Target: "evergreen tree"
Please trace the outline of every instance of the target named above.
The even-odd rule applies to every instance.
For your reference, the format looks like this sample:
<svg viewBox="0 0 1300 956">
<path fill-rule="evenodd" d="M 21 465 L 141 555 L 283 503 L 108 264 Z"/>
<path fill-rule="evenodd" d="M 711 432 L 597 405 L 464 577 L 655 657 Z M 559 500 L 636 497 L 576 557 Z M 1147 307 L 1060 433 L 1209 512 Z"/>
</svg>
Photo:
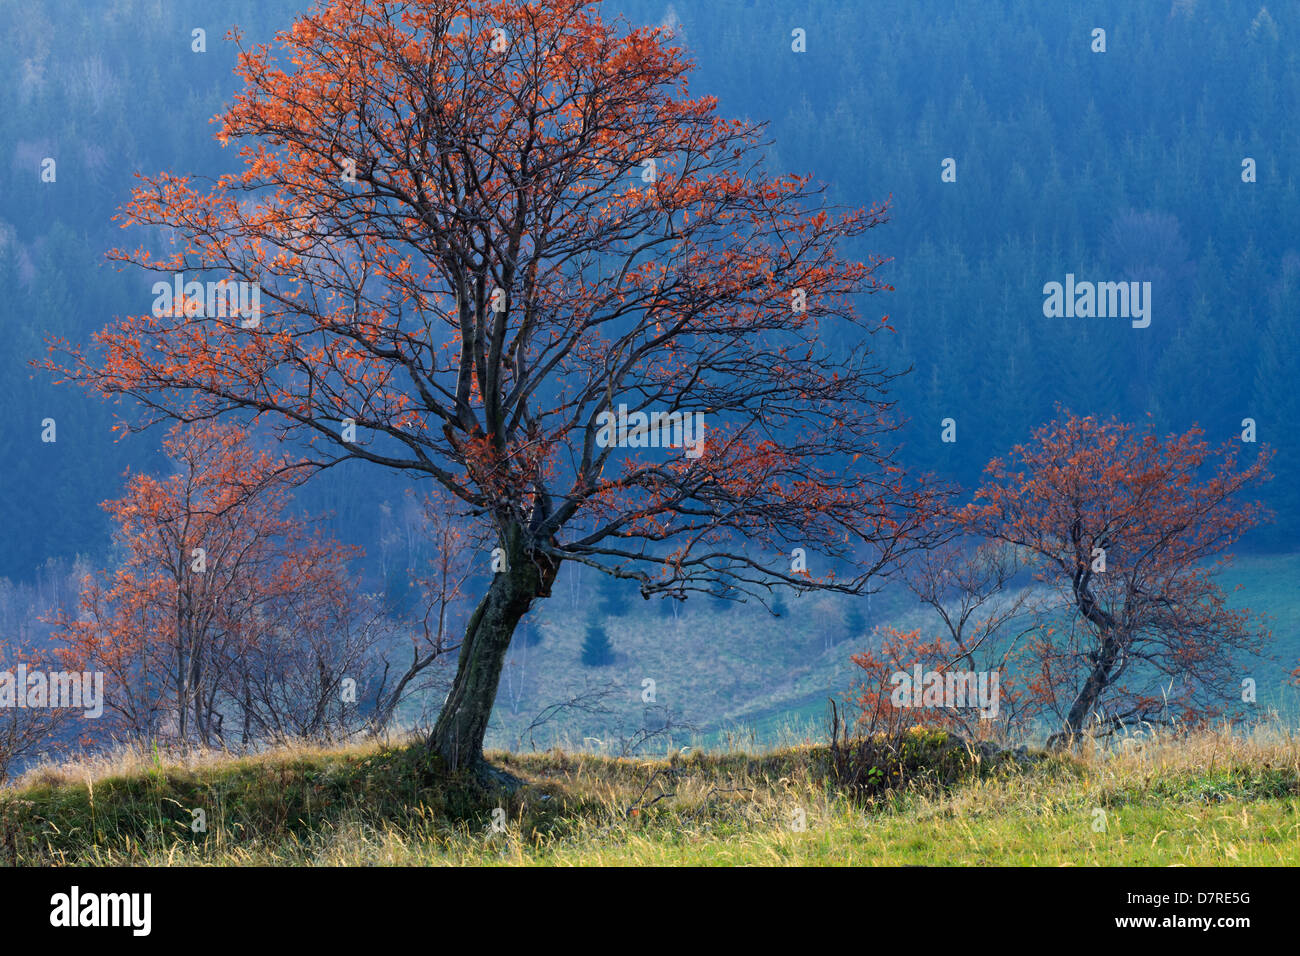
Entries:
<svg viewBox="0 0 1300 956">
<path fill-rule="evenodd" d="M 614 662 L 614 653 L 612 645 L 605 629 L 601 624 L 594 622 L 588 625 L 582 647 L 581 656 L 582 665 L 589 668 L 609 666 Z"/>
<path fill-rule="evenodd" d="M 845 619 L 845 627 L 844 640 L 860 642 L 864 639 L 867 631 L 868 623 L 857 601 L 851 604 Z"/>
<path fill-rule="evenodd" d="M 627 614 L 629 607 L 629 601 L 634 597 L 639 597 L 639 593 L 635 588 L 634 583 L 608 575 L 601 574 L 600 591 L 600 613 L 605 617 L 621 617 Z"/>
</svg>

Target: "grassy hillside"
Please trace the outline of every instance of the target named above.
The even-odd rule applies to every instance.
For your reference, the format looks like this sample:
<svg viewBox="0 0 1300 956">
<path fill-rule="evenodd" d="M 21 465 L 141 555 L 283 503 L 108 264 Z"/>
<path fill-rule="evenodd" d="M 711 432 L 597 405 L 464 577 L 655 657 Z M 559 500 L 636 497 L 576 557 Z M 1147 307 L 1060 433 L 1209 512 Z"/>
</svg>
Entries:
<svg viewBox="0 0 1300 956">
<path fill-rule="evenodd" d="M 558 753 L 492 756 L 521 782 L 509 791 L 437 772 L 412 746 L 355 746 L 332 750 L 305 748 L 240 759 L 212 756 L 180 763 L 146 755 L 34 771 L 0 795 L 0 859 L 9 864 L 560 865 L 576 864 L 1133 865 L 1300 865 L 1300 740 L 1277 731 L 1240 735 L 1224 731 L 1181 740 L 1130 739 L 1111 749 L 1072 756 L 974 754 L 948 738 L 916 735 L 907 784 L 874 792 L 846 789 L 832 773 L 827 748 L 807 745 L 757 754 L 696 752 L 664 761 Z M 196 833 L 196 810 L 202 810 L 205 828 Z"/>
<path fill-rule="evenodd" d="M 1300 554 L 1239 556 L 1220 581 L 1233 603 L 1267 615 L 1273 632 L 1273 660 L 1260 662 L 1257 678 L 1260 689 L 1260 703 L 1281 710 L 1294 726 L 1300 722 L 1300 693 L 1288 683 L 1290 673 L 1300 666 L 1300 603 L 1297 599 L 1297 583 L 1300 579 Z"/>
<path fill-rule="evenodd" d="M 531 736 L 540 749 L 556 744 L 619 755 L 640 727 L 669 716 L 686 726 L 670 736 L 676 744 L 772 746 L 789 740 L 789 728 L 823 727 L 827 698 L 840 696 L 856 678 L 850 655 L 866 646 L 875 625 L 933 628 L 933 619 L 920 612 L 908 594 L 888 590 L 870 600 L 821 595 L 785 599 L 786 614 L 778 619 L 756 605 L 723 606 L 702 597 L 685 602 L 643 601 L 628 594 L 623 615 L 609 617 L 589 585 L 584 590 L 565 581 L 552 598 L 542 603 L 529 625 L 533 645 L 517 640 L 504 673 L 489 739 L 493 746 L 508 749 L 530 749 L 522 730 L 545 708 L 597 688 L 608 687 L 607 713 L 561 712 Z M 1260 715 L 1276 709 L 1292 727 L 1300 716 L 1300 692 L 1287 684 L 1289 673 L 1300 663 L 1300 608 L 1294 583 L 1300 578 L 1300 554 L 1239 557 L 1221 582 L 1233 603 L 1270 616 L 1274 634 L 1274 660 L 1243 662 L 1243 675 L 1256 678 Z M 615 664 L 587 669 L 579 664 L 586 625 L 594 619 L 603 623 L 616 652 Z M 649 704 L 641 698 L 645 679 L 655 681 L 655 700 Z M 866 626 L 855 633 L 849 625 L 854 606 Z"/>
</svg>

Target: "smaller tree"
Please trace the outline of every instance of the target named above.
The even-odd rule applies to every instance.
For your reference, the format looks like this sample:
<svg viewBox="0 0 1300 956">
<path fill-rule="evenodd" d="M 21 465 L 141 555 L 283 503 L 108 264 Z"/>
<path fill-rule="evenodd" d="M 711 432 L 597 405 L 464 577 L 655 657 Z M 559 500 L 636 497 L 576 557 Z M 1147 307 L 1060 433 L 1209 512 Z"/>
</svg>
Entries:
<svg viewBox="0 0 1300 956">
<path fill-rule="evenodd" d="M 93 683 L 82 683 L 82 708 L 60 695 L 58 703 L 69 702 L 74 706 L 18 707 L 18 694 L 28 695 L 33 689 L 33 674 L 42 673 L 46 679 L 47 703 L 56 703 L 49 691 L 56 679 L 66 686 L 66 675 L 56 674 L 64 668 L 50 642 L 49 616 L 58 610 L 71 610 L 77 606 L 80 583 L 87 570 L 80 556 L 73 562 L 51 557 L 37 567 L 31 582 L 15 582 L 0 577 L 0 784 L 34 758 L 49 756 L 74 742 L 85 742 L 98 721 L 94 703 L 85 700 L 84 691 L 96 689 L 92 675 L 83 675 Z"/>
<path fill-rule="evenodd" d="M 104 503 L 116 524 L 121 566 L 85 580 L 77 619 L 59 611 L 53 621 L 63 660 L 79 669 L 105 672 L 107 705 L 121 731 L 137 738 L 213 745 L 297 736 L 335 736 L 362 724 L 361 696 L 343 682 L 378 686 L 377 701 L 382 710 L 389 677 L 381 656 L 388 634 L 376 605 L 364 596 L 347 566 L 358 552 L 311 532 L 307 522 L 287 512 L 292 481 L 281 462 L 253 449 L 242 429 L 208 423 L 172 427 L 163 445 L 175 470 L 163 479 L 141 474 L 130 477 L 123 497 Z"/>
<path fill-rule="evenodd" d="M 903 674 L 910 680 L 914 667 L 919 665 L 923 671 L 933 672 L 944 667 L 950 655 L 950 649 L 941 639 L 924 637 L 920 629 L 903 630 L 888 626 L 877 629 L 873 637 L 874 646 L 850 657 L 861 672 L 848 700 L 856 710 L 855 731 L 864 735 L 884 734 L 891 737 L 912 726 L 957 727 L 957 713 L 940 707 L 916 707 L 897 701 L 895 675 Z"/>
<path fill-rule="evenodd" d="M 376 721 L 386 690 L 385 654 L 397 628 L 382 612 L 380 600 L 364 593 L 348 566 L 349 551 L 325 542 L 309 540 L 284 553 L 270 580 L 253 583 L 257 595 L 246 602 L 250 610 L 217 646 L 226 655 L 212 663 L 218 711 L 233 716 L 242 746 L 256 741 L 327 740 L 344 737 Z M 373 700 L 365 691 L 378 687 Z"/>
<path fill-rule="evenodd" d="M 1239 446 L 1231 441 L 1212 453 L 1199 428 L 1162 438 L 1150 429 L 1063 412 L 1060 418 L 1036 430 L 1027 444 L 1014 447 L 1007 461 L 995 459 L 986 468 L 987 479 L 959 518 L 968 529 L 1023 551 L 1040 579 L 1061 595 L 1066 626 L 1038 631 L 1033 638 L 1034 691 L 1061 723 L 1050 743 L 1068 742 L 1096 721 L 1114 728 L 1129 723 L 1200 719 L 1217 713 L 1236 696 L 1238 659 L 1261 650 L 1268 635 L 1247 609 L 1230 608 L 1214 577 L 1226 563 L 1225 550 L 1269 514 L 1258 501 L 1241 501 L 1244 493 L 1268 480 L 1269 450 L 1263 448 L 1251 465 L 1237 465 Z"/>
<path fill-rule="evenodd" d="M 867 635 L 868 622 L 857 600 L 853 600 L 845 616 L 844 623 L 844 640 L 861 640 Z"/>
<path fill-rule="evenodd" d="M 909 726 L 932 726 L 960 731 L 972 738 L 1006 737 L 1027 730 L 1039 711 L 1039 703 L 1017 667 L 1024 654 L 1023 639 L 1037 633 L 1037 610 L 1028 590 L 1011 591 L 1009 586 L 1021 567 L 1011 548 L 956 538 L 919 554 L 904 573 L 904 582 L 923 607 L 933 612 L 934 628 L 904 630 L 894 627 L 879 628 L 877 645 L 851 657 L 862 673 L 855 697 L 860 732 L 896 732 Z M 927 701 L 922 687 L 911 693 L 918 667 L 935 689 L 944 688 L 945 699 Z M 983 711 L 976 702 L 979 688 L 997 699 Z M 961 705 L 950 707 L 946 694 L 950 684 Z M 906 677 L 900 691 L 899 675 Z M 914 706 L 918 696 L 923 706 Z"/>
<path fill-rule="evenodd" d="M 612 645 L 604 627 L 600 624 L 594 622 L 588 625 L 582 647 L 581 660 L 583 666 L 591 668 L 608 666 L 614 662 L 614 653 Z"/>
<path fill-rule="evenodd" d="M 232 657 L 263 600 L 262 583 L 273 579 L 283 551 L 269 545 L 296 530 L 282 515 L 288 480 L 274 477 L 277 462 L 254 451 L 240 428 L 211 425 L 173 426 L 163 443 L 173 473 L 161 479 L 145 474 L 130 475 L 124 496 L 103 504 L 117 526 L 115 538 L 123 560 L 118 568 L 86 581 L 77 620 L 61 613 L 55 622 L 66 660 L 75 666 L 105 672 L 111 687 L 109 706 L 127 733 L 143 738 L 209 743 L 221 735 L 224 714 L 214 705 L 220 688 L 214 664 Z"/>
<path fill-rule="evenodd" d="M 36 649 L 27 642 L 0 641 L 0 671 L 8 674 L 9 689 L 0 691 L 0 784 L 7 780 L 14 767 L 60 743 L 72 718 L 81 716 L 77 712 L 54 706 L 31 707 L 15 706 L 17 694 L 28 694 L 28 685 L 19 682 L 17 675 L 30 672 L 50 673 L 53 654 Z M 9 691 L 15 696 L 8 700 L 3 700 Z"/>
</svg>

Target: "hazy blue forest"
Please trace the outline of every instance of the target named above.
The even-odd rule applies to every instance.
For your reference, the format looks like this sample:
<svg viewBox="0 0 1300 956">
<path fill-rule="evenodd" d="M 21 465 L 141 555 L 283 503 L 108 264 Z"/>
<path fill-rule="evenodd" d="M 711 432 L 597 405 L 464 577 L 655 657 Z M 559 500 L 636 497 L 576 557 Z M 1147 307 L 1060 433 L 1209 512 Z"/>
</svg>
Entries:
<svg viewBox="0 0 1300 956">
<path fill-rule="evenodd" d="M 890 199 L 890 220 L 851 252 L 892 258 L 881 274 L 894 290 L 859 303 L 864 317 L 888 314 L 895 333 L 875 337 L 885 364 L 912 369 L 893 389 L 906 468 L 973 488 L 990 458 L 1003 454 L 1061 407 L 1182 431 L 1197 422 L 1215 444 L 1239 436 L 1247 417 L 1276 455 L 1266 497 L 1277 519 L 1244 539 L 1236 582 L 1266 581 L 1284 672 L 1295 666 L 1295 537 L 1300 528 L 1300 322 L 1300 242 L 1295 226 L 1300 189 L 1300 5 L 1249 0 L 1115 0 L 1111 3 L 1004 0 L 959 5 L 921 0 L 824 0 L 801 4 L 760 0 L 608 0 L 604 16 L 672 26 L 698 64 L 691 91 L 717 95 L 721 114 L 768 120 L 775 168 L 814 173 L 837 204 L 856 207 Z M 209 121 L 236 90 L 233 45 L 221 38 L 236 23 L 252 44 L 289 25 L 300 1 L 35 0 L 7 3 L 0 24 L 7 106 L 0 114 L 0 306 L 7 335 L 0 351 L 0 470 L 1 637 L 42 639 L 41 612 L 75 604 L 77 575 L 113 562 L 110 521 L 99 503 L 120 493 L 124 472 L 163 469 L 158 431 L 114 439 L 114 407 L 33 367 L 51 336 L 85 343 L 114 316 L 147 309 L 153 277 L 107 265 L 104 251 L 125 241 L 112 220 L 138 172 L 182 171 L 214 177 L 233 170 L 237 157 L 214 142 Z M 730 610 L 706 599 L 644 605 L 632 590 L 566 573 L 553 599 L 531 617 L 502 683 L 496 739 L 509 744 L 534 714 L 607 665 L 633 702 L 643 669 L 684 667 L 680 654 L 719 655 L 709 688 L 665 699 L 668 712 L 702 730 L 815 711 L 846 674 L 848 648 L 902 598 L 885 593 L 854 608 L 841 601 L 804 614 L 790 597 L 775 620 L 752 607 Z M 295 494 L 295 507 L 327 519 L 335 537 L 365 549 L 360 571 L 396 617 L 416 610 L 410 578 L 432 555 L 403 476 L 361 467 L 329 470 Z M 1045 318 L 1042 288 L 1065 278 L 1152 281 L 1150 327 L 1133 329 L 1123 318 Z M 610 632 L 609 660 L 580 658 L 581 625 L 593 617 Z M 682 626 L 744 631 L 746 640 L 691 651 Z M 207 29 L 207 53 L 190 52 L 191 28 Z M 1090 30 L 1106 28 L 1106 53 L 1090 51 Z M 57 158 L 57 181 L 41 181 L 43 158 Z M 807 53 L 791 53 L 793 29 L 806 30 Z M 57 421 L 57 443 L 41 441 L 43 419 Z M 957 441 L 941 442 L 941 421 L 956 420 Z M 955 161 L 955 182 L 941 178 L 947 158 Z M 1242 181 L 1245 159 L 1254 160 L 1254 182 Z"/>
</svg>

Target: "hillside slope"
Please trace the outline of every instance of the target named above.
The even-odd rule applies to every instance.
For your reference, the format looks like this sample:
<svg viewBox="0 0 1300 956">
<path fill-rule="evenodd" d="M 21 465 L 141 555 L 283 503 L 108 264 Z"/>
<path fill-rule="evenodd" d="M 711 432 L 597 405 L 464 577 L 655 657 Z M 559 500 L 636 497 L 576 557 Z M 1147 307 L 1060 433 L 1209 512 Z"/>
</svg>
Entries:
<svg viewBox="0 0 1300 956">
<path fill-rule="evenodd" d="M 490 745 L 507 749 L 530 749 L 526 727 L 547 707 L 603 690 L 605 713 L 562 710 L 530 736 L 541 750 L 554 744 L 620 755 L 642 727 L 657 727 L 666 717 L 683 726 L 665 737 L 665 742 L 718 744 L 737 738 L 749 746 L 771 746 L 788 741 L 790 728 L 824 730 L 827 697 L 837 699 L 853 684 L 856 670 L 849 657 L 868 646 L 876 625 L 932 628 L 934 623 L 905 592 L 887 591 L 867 599 L 820 595 L 784 599 L 786 613 L 779 619 L 755 604 L 723 607 L 703 597 L 683 602 L 626 600 L 624 614 L 610 618 L 588 585 L 587 590 L 562 589 L 538 607 L 512 649 L 502 679 L 489 738 Z M 1300 696 L 1288 679 L 1300 661 L 1300 607 L 1294 583 L 1300 576 L 1300 554 L 1240 556 L 1220 581 L 1232 603 L 1269 616 L 1273 630 L 1273 660 L 1242 661 L 1242 674 L 1257 680 L 1259 715 L 1276 710 L 1294 727 Z M 589 669 L 579 664 L 587 623 L 601 621 L 616 653 L 614 664 Z M 849 624 L 854 606 L 864 626 L 855 632 Z M 653 681 L 654 700 L 644 700 L 647 679 Z"/>
</svg>

